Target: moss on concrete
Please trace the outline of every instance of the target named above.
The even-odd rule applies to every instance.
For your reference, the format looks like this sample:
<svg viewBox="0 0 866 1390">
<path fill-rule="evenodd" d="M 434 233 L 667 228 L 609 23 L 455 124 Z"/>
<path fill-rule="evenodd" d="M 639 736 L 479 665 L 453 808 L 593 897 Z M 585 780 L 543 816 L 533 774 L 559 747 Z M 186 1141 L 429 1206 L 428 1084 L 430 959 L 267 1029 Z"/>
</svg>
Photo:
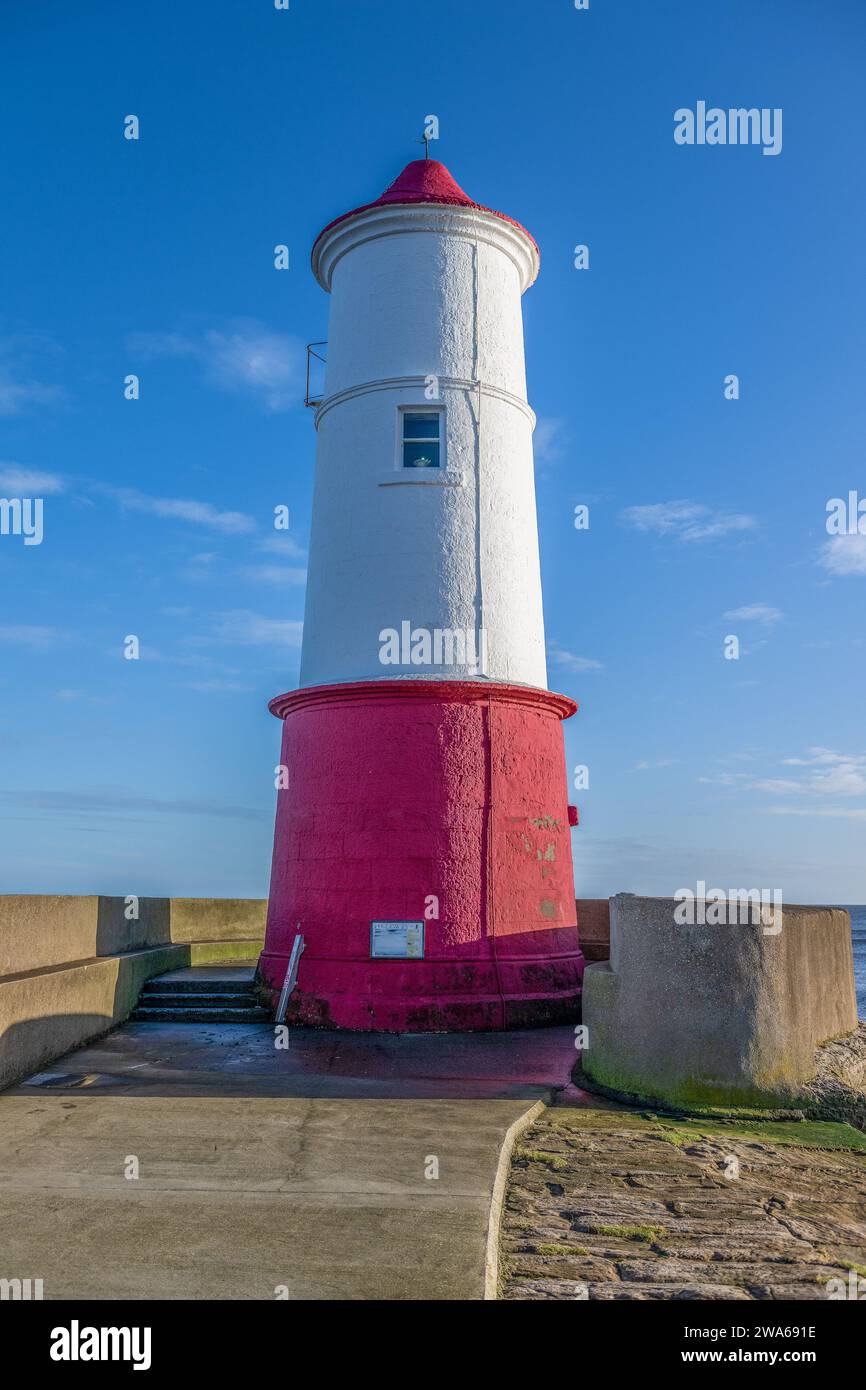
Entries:
<svg viewBox="0 0 866 1390">
<path fill-rule="evenodd" d="M 778 1145 L 797 1145 L 827 1151 L 845 1151 L 866 1152 L 866 1134 L 844 1123 L 808 1120 L 792 1121 L 745 1121 L 718 1119 L 674 1119 L 659 1114 L 652 1122 L 653 1132 L 679 1147 L 704 1139 L 727 1139 Z"/>
<path fill-rule="evenodd" d="M 702 1081 L 692 1077 L 684 1079 L 673 1076 L 669 1078 L 656 1074 L 644 1076 L 635 1071 L 625 1072 L 595 1061 L 591 1066 L 587 1055 L 574 1075 L 577 1084 L 628 1104 L 650 1104 L 655 1106 L 713 1111 L 745 1108 L 757 1111 L 787 1110 L 798 1106 L 800 1098 L 792 1089 L 777 1089 L 768 1081 L 766 1089 L 726 1086 Z"/>
<path fill-rule="evenodd" d="M 615 1113 L 617 1129 L 661 1137 L 678 1147 L 704 1139 L 722 1138 L 771 1144 L 796 1145 L 827 1151 L 866 1152 L 866 1134 L 846 1123 L 816 1120 L 795 1112 L 784 1118 L 748 1111 L 727 1110 L 695 1115 L 643 1108 L 584 1109 L 563 1105 L 548 1110 L 545 1115 L 545 1126 L 548 1131 L 566 1135 L 572 1129 L 605 1131 L 610 1127 L 611 1115 Z"/>
<path fill-rule="evenodd" d="M 608 1224 L 587 1223 L 581 1228 L 593 1234 L 643 1242 L 651 1244 L 655 1242 L 658 1237 L 665 1234 L 665 1228 L 656 1226 L 642 1225 Z"/>
<path fill-rule="evenodd" d="M 514 1153 L 514 1158 L 529 1163 L 536 1163 L 543 1164 L 555 1170 L 565 1167 L 565 1160 L 562 1156 L 552 1153 L 539 1150 L 524 1148 L 517 1148 Z"/>
<path fill-rule="evenodd" d="M 189 965 L 195 965 L 231 961 L 257 960 L 264 943 L 260 938 L 249 940 L 205 942 L 190 942 L 186 948 L 189 952 Z"/>
</svg>

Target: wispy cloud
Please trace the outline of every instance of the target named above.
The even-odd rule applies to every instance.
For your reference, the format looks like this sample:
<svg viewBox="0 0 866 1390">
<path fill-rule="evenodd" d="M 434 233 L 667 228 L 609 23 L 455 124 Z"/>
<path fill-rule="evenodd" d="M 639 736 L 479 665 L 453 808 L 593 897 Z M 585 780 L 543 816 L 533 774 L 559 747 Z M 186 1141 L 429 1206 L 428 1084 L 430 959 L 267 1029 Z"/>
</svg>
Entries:
<svg viewBox="0 0 866 1390">
<path fill-rule="evenodd" d="M 866 575 L 866 535 L 855 534 L 835 536 L 822 547 L 819 562 L 823 568 L 831 574 L 839 576 Z"/>
<path fill-rule="evenodd" d="M 709 776 L 699 776 L 697 780 L 702 784 L 729 787 L 741 786 L 751 781 L 750 774 L 740 773 L 723 772 Z"/>
<path fill-rule="evenodd" d="M 247 533 L 255 529 L 255 522 L 250 516 L 234 511 L 221 511 L 212 504 L 198 500 L 152 497 L 128 488 L 117 488 L 101 484 L 98 490 L 113 498 L 122 508 L 203 526 L 225 534 Z"/>
<path fill-rule="evenodd" d="M 120 812 L 130 811 L 174 815 L 211 816 L 228 819 L 265 820 L 271 815 L 268 811 L 221 803 L 205 798 L 157 798 L 109 788 L 92 791 L 73 791 L 56 788 L 46 791 L 0 789 L 0 802 L 18 807 L 50 812 L 52 820 L 61 814 L 116 815 Z"/>
<path fill-rule="evenodd" d="M 296 648 L 300 646 L 303 628 L 302 621 L 278 619 L 267 617 L 248 610 L 233 610 L 222 613 L 217 619 L 214 631 L 217 640 L 240 645 Z"/>
<path fill-rule="evenodd" d="M 629 507 L 620 512 L 620 522 L 642 532 L 665 536 L 685 542 L 691 542 L 716 539 L 756 528 L 756 519 L 750 515 L 720 511 L 690 500 L 684 499 Z"/>
<path fill-rule="evenodd" d="M 550 641 L 547 645 L 547 654 L 550 661 L 574 673 L 584 673 L 599 672 L 605 669 L 604 664 L 596 660 L 577 655 L 560 647 L 556 641 Z"/>
<path fill-rule="evenodd" d="M 677 759 L 660 759 L 655 761 L 645 760 L 639 760 L 634 766 L 634 770 L 652 770 L 675 765 L 680 761 Z"/>
<path fill-rule="evenodd" d="M 55 698 L 64 703 L 73 703 L 80 702 L 100 706 L 114 704 L 114 697 L 102 695 L 92 695 L 77 689 L 69 688 L 61 688 L 55 692 Z"/>
<path fill-rule="evenodd" d="M 554 417 L 538 417 L 533 436 L 533 451 L 535 460 L 539 462 L 551 462 L 562 457 L 565 452 L 563 434 L 565 423 L 562 419 Z"/>
<path fill-rule="evenodd" d="M 58 474 L 24 468 L 12 463 L 0 463 L 0 487 L 7 496 L 32 497 L 51 495 L 63 492 L 65 485 L 63 478 Z"/>
<path fill-rule="evenodd" d="M 181 572 L 183 579 L 189 582 L 196 583 L 214 580 L 219 578 L 219 570 L 217 566 L 218 557 L 216 552 L 196 552 L 189 556 Z"/>
<path fill-rule="evenodd" d="M 301 377 L 304 348 L 299 339 L 273 332 L 256 320 L 232 320 L 221 327 L 194 331 L 136 333 L 129 338 L 130 349 L 143 357 L 185 357 L 197 362 L 209 384 L 218 388 L 250 394 L 269 412 L 278 412 L 298 403 L 301 393 Z"/>
<path fill-rule="evenodd" d="M 153 644 L 146 637 L 140 644 L 140 662 L 148 664 L 155 663 L 176 666 L 184 668 L 202 668 L 222 675 L 235 676 L 238 672 L 238 668 L 217 661 L 202 650 L 170 652 Z M 105 652 L 110 658 L 125 661 L 123 646 L 117 645 Z M 206 644 L 208 639 L 188 637 L 187 644 L 196 647 Z"/>
<path fill-rule="evenodd" d="M 15 416 L 29 407 L 56 403 L 63 399 L 64 393 L 60 387 L 47 383 L 41 379 L 47 360 L 57 354 L 57 347 L 49 338 L 38 334 L 13 334 L 0 339 L 0 416 Z"/>
<path fill-rule="evenodd" d="M 788 757 L 781 760 L 781 766 L 803 770 L 793 775 L 782 777 L 757 777 L 750 773 L 722 773 L 716 776 L 698 778 L 702 783 L 790 798 L 795 797 L 846 798 L 866 795 L 866 754 L 847 754 L 820 747 L 811 747 L 805 757 Z"/>
<path fill-rule="evenodd" d="M 87 485 L 94 491 L 115 501 L 121 508 L 203 527 L 225 535 L 248 534 L 256 529 L 256 521 L 245 513 L 220 509 L 211 502 L 186 498 L 171 498 L 151 496 L 132 488 L 118 487 L 98 482 L 92 482 Z M 9 496 L 36 496 L 55 495 L 66 491 L 67 481 L 61 474 L 22 467 L 17 464 L 0 462 L 0 489 Z M 259 549 L 269 548 L 287 558 L 305 554 L 296 543 L 287 538 L 272 547 L 268 541 L 259 542 Z M 190 557 L 192 562 L 203 564 L 215 561 L 217 557 L 213 552 Z"/>
<path fill-rule="evenodd" d="M 770 605 L 761 602 L 726 611 L 723 615 L 724 619 L 740 621 L 754 621 L 769 625 L 778 621 L 784 616 L 781 610 Z"/>
<path fill-rule="evenodd" d="M 69 640 L 68 634 L 55 628 L 36 625 L 0 625 L 0 644 L 5 643 L 21 646 L 34 651 L 51 651 L 61 644 Z"/>
<path fill-rule="evenodd" d="M 258 543 L 258 549 L 264 552 L 276 555 L 284 560 L 293 559 L 301 559 L 306 557 L 306 550 L 286 532 L 278 532 L 270 536 L 263 537 Z"/>
<path fill-rule="evenodd" d="M 241 682 L 219 679 L 213 679 L 204 681 L 190 682 L 185 687 L 198 693 L 215 694 L 238 693 L 248 693 L 255 688 Z"/>
<path fill-rule="evenodd" d="M 296 567 L 264 564 L 256 566 L 243 567 L 237 572 L 240 576 L 253 582 L 276 586 L 297 585 L 302 585 L 306 582 L 307 572 L 306 567 Z"/>
</svg>

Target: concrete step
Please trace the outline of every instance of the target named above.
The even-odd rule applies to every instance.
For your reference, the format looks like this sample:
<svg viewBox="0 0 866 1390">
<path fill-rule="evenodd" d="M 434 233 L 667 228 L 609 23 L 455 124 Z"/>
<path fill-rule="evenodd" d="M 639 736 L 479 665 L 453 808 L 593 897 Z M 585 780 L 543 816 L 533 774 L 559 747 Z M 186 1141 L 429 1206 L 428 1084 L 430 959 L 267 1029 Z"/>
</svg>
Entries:
<svg viewBox="0 0 866 1390">
<path fill-rule="evenodd" d="M 169 1005 L 158 1007 L 140 1004 L 130 1015 L 131 1021 L 195 1023 L 261 1023 L 268 1022 L 272 1016 L 267 1011 L 256 1006 L 215 1008 L 186 1007 L 176 1008 Z"/>
<path fill-rule="evenodd" d="M 188 991 L 184 992 L 154 991 L 145 986 L 139 998 L 139 1006 L 148 1005 L 181 1009 L 189 1007 L 208 1008 L 233 1007 L 247 1007 L 254 1006 L 256 1002 L 253 991 L 240 991 L 206 992 Z"/>
<path fill-rule="evenodd" d="M 253 981 L 233 980 L 213 976 L 209 978 L 194 978 L 191 972 L 184 972 L 185 978 L 172 978 L 164 979 L 156 977 L 146 982 L 144 987 L 147 991 L 162 994 L 193 993 L 252 993 Z"/>
<path fill-rule="evenodd" d="M 254 990 L 254 969 L 250 967 L 228 967 L 212 966 L 185 968 L 148 980 L 143 986 L 136 1008 L 130 1016 L 135 1021 L 204 1023 L 261 1023 L 270 1020 L 270 1013 L 259 1006 Z"/>
</svg>

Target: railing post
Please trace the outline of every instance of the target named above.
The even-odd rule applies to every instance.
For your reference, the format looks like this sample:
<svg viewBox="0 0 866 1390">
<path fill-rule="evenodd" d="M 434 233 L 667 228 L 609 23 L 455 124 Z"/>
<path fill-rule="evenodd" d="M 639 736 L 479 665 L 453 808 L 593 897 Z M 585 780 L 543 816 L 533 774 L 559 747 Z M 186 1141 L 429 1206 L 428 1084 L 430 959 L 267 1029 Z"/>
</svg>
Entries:
<svg viewBox="0 0 866 1390">
<path fill-rule="evenodd" d="M 311 359 L 314 358 L 323 365 L 327 365 L 325 357 L 314 350 L 319 347 L 327 347 L 327 340 L 323 340 L 306 345 L 306 382 L 304 404 L 308 407 L 317 407 L 321 402 L 322 397 L 311 395 L 310 383 L 311 375 Z"/>
<path fill-rule="evenodd" d="M 275 1023 L 283 1023 L 289 998 L 296 984 L 300 958 L 305 948 L 304 937 L 296 933 L 294 940 L 290 957 L 275 1017 Z M 300 921 L 296 925 L 300 927 Z"/>
</svg>

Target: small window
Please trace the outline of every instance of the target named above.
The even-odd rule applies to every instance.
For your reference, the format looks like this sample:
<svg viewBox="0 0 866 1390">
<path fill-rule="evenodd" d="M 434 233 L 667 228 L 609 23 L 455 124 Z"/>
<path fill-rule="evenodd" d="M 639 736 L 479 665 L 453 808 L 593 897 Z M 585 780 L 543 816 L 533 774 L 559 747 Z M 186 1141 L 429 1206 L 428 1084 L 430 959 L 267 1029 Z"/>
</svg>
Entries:
<svg viewBox="0 0 866 1390">
<path fill-rule="evenodd" d="M 440 411 L 421 413 L 403 412 L 402 443 L 402 462 L 404 468 L 440 468 Z"/>
</svg>

